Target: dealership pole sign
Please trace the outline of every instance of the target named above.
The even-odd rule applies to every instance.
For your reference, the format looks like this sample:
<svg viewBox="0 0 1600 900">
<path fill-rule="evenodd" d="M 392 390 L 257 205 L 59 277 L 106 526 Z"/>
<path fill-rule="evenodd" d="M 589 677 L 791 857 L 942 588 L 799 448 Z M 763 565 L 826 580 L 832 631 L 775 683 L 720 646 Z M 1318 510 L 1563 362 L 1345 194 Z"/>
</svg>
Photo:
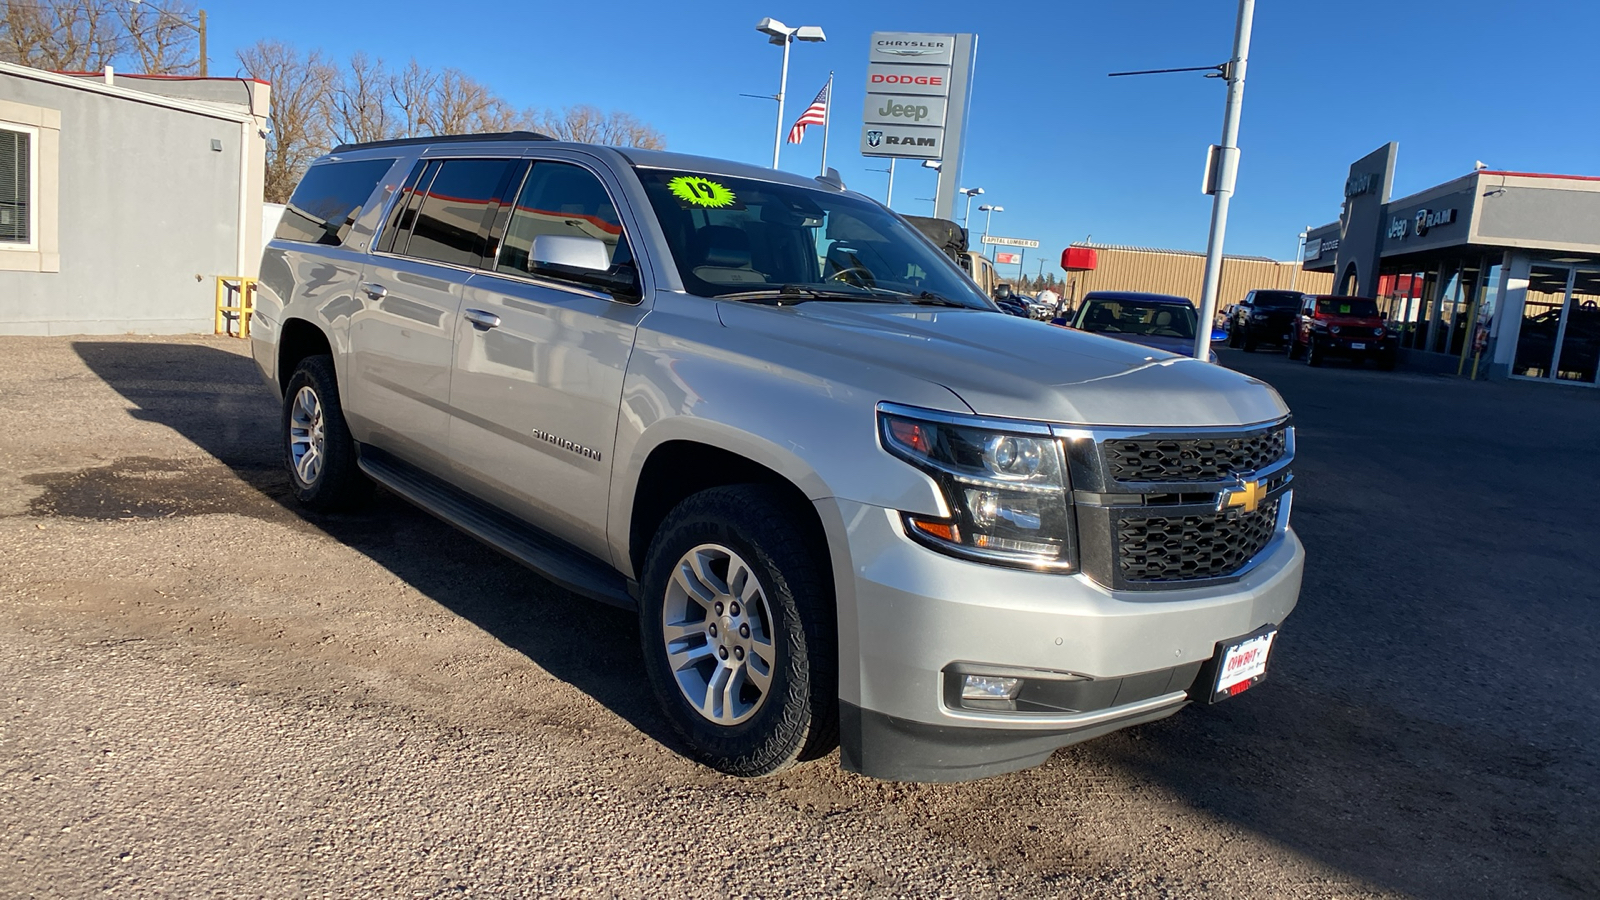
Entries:
<svg viewBox="0 0 1600 900">
<path fill-rule="evenodd" d="M 962 137 L 966 123 L 969 91 L 976 40 L 974 35 L 877 32 L 871 38 L 860 150 L 866 156 L 941 161 L 936 216 L 950 218 L 959 177 Z"/>
</svg>

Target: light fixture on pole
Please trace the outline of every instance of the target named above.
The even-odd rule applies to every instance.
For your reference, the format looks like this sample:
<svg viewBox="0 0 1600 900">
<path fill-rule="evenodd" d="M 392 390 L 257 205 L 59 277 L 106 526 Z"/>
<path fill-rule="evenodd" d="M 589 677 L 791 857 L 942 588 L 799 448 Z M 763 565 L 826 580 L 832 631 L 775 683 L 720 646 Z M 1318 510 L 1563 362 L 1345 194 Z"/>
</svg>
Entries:
<svg viewBox="0 0 1600 900">
<path fill-rule="evenodd" d="M 935 198 L 933 198 L 934 206 L 934 214 L 937 215 L 941 195 L 942 179 L 937 179 L 936 184 Z M 936 160 L 923 160 L 921 165 L 925 168 L 933 169 L 936 173 L 941 171 L 942 167 L 942 161 Z"/>
<path fill-rule="evenodd" d="M 190 22 L 182 17 L 151 4 L 149 8 L 154 9 L 159 17 L 166 17 L 187 27 L 197 32 L 199 40 L 199 77 L 208 77 L 207 48 L 207 14 L 204 9 L 198 10 L 198 24 Z M 141 5 L 141 0 L 128 0 L 135 6 Z"/>
<path fill-rule="evenodd" d="M 1004 212 L 1004 206 L 985 204 L 979 206 L 979 210 L 986 213 L 985 228 L 982 236 L 986 239 L 989 235 L 990 231 L 990 224 L 992 220 L 992 214 L 997 211 Z"/>
<path fill-rule="evenodd" d="M 767 35 L 770 43 L 783 47 L 782 64 L 779 89 L 774 98 L 778 104 L 772 166 L 778 168 L 781 148 L 785 130 L 784 107 L 790 47 L 793 41 L 822 42 L 826 40 L 823 30 L 817 26 L 790 27 L 770 17 L 765 17 L 757 23 L 756 30 Z"/>
<path fill-rule="evenodd" d="M 978 188 L 963 188 L 959 189 L 959 193 L 966 195 L 967 199 L 963 221 L 963 228 L 968 227 L 968 221 L 970 217 L 971 205 L 973 197 L 984 194 L 984 189 L 980 187 Z"/>
</svg>

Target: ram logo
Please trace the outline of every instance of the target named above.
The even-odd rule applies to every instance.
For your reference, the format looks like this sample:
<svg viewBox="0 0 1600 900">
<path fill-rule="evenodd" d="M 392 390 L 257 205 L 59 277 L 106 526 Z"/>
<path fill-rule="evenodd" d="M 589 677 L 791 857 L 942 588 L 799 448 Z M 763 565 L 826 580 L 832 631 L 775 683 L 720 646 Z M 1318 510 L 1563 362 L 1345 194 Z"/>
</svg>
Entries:
<svg viewBox="0 0 1600 900">
<path fill-rule="evenodd" d="M 870 130 L 866 132 L 866 141 L 869 147 L 878 147 L 882 142 L 883 136 L 883 132 L 878 130 Z"/>
</svg>

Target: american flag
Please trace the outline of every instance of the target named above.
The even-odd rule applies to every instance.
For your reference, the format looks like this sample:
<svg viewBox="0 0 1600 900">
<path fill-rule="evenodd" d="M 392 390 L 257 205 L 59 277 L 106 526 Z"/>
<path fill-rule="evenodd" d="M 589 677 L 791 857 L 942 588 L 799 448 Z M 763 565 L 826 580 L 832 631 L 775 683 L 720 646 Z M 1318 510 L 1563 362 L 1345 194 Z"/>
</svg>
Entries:
<svg viewBox="0 0 1600 900">
<path fill-rule="evenodd" d="M 822 125 L 826 123 L 829 98 L 828 98 L 831 83 L 826 84 L 806 110 L 799 116 L 789 132 L 787 142 L 793 144 L 801 143 L 808 125 Z"/>
</svg>

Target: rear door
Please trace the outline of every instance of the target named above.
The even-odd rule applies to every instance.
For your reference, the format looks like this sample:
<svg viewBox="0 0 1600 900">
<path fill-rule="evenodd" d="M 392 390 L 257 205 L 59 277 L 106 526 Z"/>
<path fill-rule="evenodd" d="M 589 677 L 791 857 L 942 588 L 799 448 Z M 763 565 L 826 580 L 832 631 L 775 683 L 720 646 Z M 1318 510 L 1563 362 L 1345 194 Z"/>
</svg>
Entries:
<svg viewBox="0 0 1600 900">
<path fill-rule="evenodd" d="M 626 217 L 615 176 L 585 155 L 549 151 L 521 166 L 497 218 L 483 268 L 468 284 L 455 344 L 450 445 L 458 480 L 475 493 L 603 559 L 609 559 L 606 520 L 612 457 L 624 375 L 637 328 L 650 303 L 635 296 L 622 299 L 529 258 L 534 237 L 547 234 L 601 241 L 614 273 L 634 272 L 629 232 L 637 224 Z"/>
<path fill-rule="evenodd" d="M 439 476 L 448 476 L 449 404 L 453 345 L 467 280 L 481 261 L 494 202 L 520 161 L 506 158 L 425 158 L 418 162 L 392 209 L 390 221 L 364 271 L 357 297 L 363 307 L 350 319 L 353 384 L 368 429 L 365 440 Z"/>
</svg>

